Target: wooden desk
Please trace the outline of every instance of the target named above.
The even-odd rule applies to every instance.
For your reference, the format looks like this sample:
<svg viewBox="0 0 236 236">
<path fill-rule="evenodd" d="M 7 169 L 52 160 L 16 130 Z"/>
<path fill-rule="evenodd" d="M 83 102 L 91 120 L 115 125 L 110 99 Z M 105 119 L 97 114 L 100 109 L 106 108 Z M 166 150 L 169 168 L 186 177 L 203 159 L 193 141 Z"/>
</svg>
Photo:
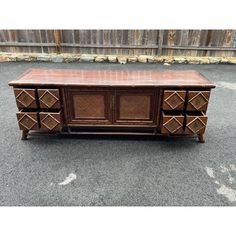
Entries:
<svg viewBox="0 0 236 236">
<path fill-rule="evenodd" d="M 204 142 L 203 134 L 204 134 L 207 122 L 206 112 L 210 96 L 210 90 L 216 86 L 213 83 L 196 71 L 164 71 L 144 70 L 140 71 L 121 70 L 117 71 L 109 70 L 91 70 L 31 69 L 27 71 L 16 80 L 11 81 L 9 85 L 13 87 L 18 109 L 17 116 L 19 126 L 22 131 L 22 139 L 26 139 L 30 130 L 67 133 L 90 134 L 116 134 L 169 135 L 189 135 L 198 137 L 200 142 Z"/>
</svg>

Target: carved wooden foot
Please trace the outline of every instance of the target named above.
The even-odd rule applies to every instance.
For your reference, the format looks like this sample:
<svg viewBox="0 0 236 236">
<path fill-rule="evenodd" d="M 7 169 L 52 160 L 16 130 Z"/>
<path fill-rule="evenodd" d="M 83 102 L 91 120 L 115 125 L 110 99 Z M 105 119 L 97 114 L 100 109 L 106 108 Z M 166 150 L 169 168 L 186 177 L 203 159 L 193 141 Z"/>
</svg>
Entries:
<svg viewBox="0 0 236 236">
<path fill-rule="evenodd" d="M 22 134 L 21 140 L 27 140 L 27 138 L 29 131 L 25 130 L 24 131 L 23 129 Z"/>
<path fill-rule="evenodd" d="M 200 143 L 205 143 L 204 135 L 203 134 L 199 134 L 198 137 Z"/>
</svg>

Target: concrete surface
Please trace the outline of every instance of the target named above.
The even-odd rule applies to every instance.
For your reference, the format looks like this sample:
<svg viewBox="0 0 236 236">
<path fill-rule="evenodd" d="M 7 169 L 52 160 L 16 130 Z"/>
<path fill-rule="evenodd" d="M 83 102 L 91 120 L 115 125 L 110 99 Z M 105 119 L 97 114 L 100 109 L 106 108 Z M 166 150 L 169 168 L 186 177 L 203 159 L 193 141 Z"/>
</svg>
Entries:
<svg viewBox="0 0 236 236">
<path fill-rule="evenodd" d="M 196 206 L 236 206 L 236 77 L 236 66 L 228 65 L 175 65 L 167 66 L 151 64 L 129 64 L 125 65 L 113 64 L 88 64 L 76 63 L 64 64 L 42 63 L 0 63 L 0 124 L 1 128 L 0 137 L 0 206 L 91 206 L 95 205 L 108 206 Z M 193 139 L 182 138 L 165 140 L 160 138 L 138 137 L 93 137 L 59 138 L 51 136 L 31 136 L 28 141 L 21 141 L 15 114 L 17 110 L 12 89 L 6 84 L 30 67 L 55 68 L 122 69 L 156 69 L 183 70 L 194 69 L 199 71 L 217 84 L 217 88 L 212 92 L 208 111 L 209 119 L 206 135 L 206 144 L 199 144 Z"/>
</svg>

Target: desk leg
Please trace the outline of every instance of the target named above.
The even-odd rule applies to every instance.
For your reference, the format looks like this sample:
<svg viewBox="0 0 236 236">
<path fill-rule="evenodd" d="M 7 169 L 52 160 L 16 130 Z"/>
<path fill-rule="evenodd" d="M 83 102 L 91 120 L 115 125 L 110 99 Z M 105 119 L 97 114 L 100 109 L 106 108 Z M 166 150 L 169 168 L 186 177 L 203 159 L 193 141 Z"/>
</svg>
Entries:
<svg viewBox="0 0 236 236">
<path fill-rule="evenodd" d="M 21 140 L 27 140 L 27 136 L 29 132 L 28 130 L 24 130 L 23 129 L 22 134 Z"/>
<path fill-rule="evenodd" d="M 200 143 L 205 143 L 204 135 L 203 134 L 199 134 L 198 137 Z"/>
</svg>

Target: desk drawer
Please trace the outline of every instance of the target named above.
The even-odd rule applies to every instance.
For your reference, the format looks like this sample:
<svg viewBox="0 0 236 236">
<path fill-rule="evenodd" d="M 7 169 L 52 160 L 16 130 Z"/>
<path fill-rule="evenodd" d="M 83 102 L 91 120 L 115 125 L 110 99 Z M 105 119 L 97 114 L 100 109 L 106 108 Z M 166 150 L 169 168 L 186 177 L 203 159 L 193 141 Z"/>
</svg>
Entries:
<svg viewBox="0 0 236 236">
<path fill-rule="evenodd" d="M 207 124 L 207 121 L 208 117 L 202 112 L 187 112 L 186 115 L 186 122 L 185 133 L 188 134 L 202 134 L 206 131 L 205 130 Z"/>
<path fill-rule="evenodd" d="M 206 111 L 207 109 L 210 96 L 210 91 L 188 91 L 187 111 Z"/>
<path fill-rule="evenodd" d="M 28 108 L 37 108 L 36 97 L 36 89 L 30 89 L 18 88 L 14 88 L 14 92 L 16 100 L 17 106 L 19 109 Z"/>
<path fill-rule="evenodd" d="M 183 110 L 184 108 L 185 99 L 186 95 L 186 91 L 182 90 L 164 90 L 163 99 L 163 104 L 162 106 L 163 110 Z"/>
<path fill-rule="evenodd" d="M 19 112 L 16 113 L 19 126 L 20 130 L 35 130 L 39 129 L 38 116 L 37 112 L 25 111 L 24 109 Z"/>
<path fill-rule="evenodd" d="M 166 134 L 179 134 L 183 133 L 183 128 L 184 116 L 180 113 L 182 112 L 171 112 L 173 114 L 170 114 L 170 112 L 165 112 L 163 110 L 162 114 L 161 125 L 161 133 Z"/>
<path fill-rule="evenodd" d="M 61 107 L 60 101 L 59 90 L 60 89 L 38 89 L 37 92 L 38 92 L 38 96 L 40 108 L 45 109 L 43 108 L 49 109 L 47 108 L 57 109 Z"/>
<path fill-rule="evenodd" d="M 39 112 L 39 116 L 40 122 L 41 130 L 50 130 L 48 131 L 57 130 L 61 130 L 62 126 L 62 112 L 60 111 L 58 112 Z"/>
</svg>

